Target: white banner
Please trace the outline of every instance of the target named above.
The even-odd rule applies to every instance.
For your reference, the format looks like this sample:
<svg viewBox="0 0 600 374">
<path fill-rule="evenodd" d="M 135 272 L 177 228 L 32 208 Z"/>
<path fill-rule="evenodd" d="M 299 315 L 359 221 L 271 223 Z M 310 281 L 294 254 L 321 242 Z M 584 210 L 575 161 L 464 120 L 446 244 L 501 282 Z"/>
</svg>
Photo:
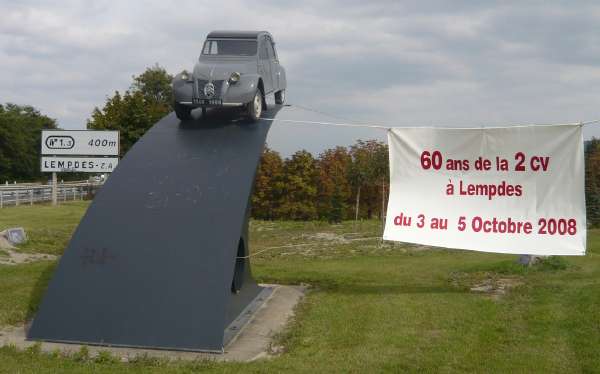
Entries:
<svg viewBox="0 0 600 374">
<path fill-rule="evenodd" d="M 449 129 L 445 128 L 405 128 L 393 129 L 388 132 L 390 159 L 390 193 L 384 239 L 443 247 L 491 252 L 540 255 L 584 255 L 586 248 L 586 230 L 582 125 L 557 125 L 553 126 L 528 126 L 504 128 Z"/>
<path fill-rule="evenodd" d="M 119 160 L 118 157 L 56 157 L 42 156 L 41 161 L 41 172 L 79 172 L 102 173 L 111 173 L 118 164 Z"/>
<path fill-rule="evenodd" d="M 113 131 L 77 130 L 42 130 L 41 149 L 41 155 L 89 155 L 94 156 L 98 155 L 119 156 L 119 131 Z"/>
</svg>

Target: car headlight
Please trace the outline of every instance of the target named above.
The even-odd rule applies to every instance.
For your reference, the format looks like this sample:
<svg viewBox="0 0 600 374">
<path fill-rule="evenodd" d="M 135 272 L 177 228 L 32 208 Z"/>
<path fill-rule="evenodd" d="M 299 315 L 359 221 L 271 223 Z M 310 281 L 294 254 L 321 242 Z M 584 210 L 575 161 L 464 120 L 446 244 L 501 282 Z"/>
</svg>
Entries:
<svg viewBox="0 0 600 374">
<path fill-rule="evenodd" d="M 190 77 L 188 72 L 184 70 L 180 75 L 180 77 L 182 80 L 186 80 L 186 82 L 189 78 Z"/>
<path fill-rule="evenodd" d="M 237 83 L 240 79 L 240 73 L 238 72 L 233 72 L 230 77 L 229 80 L 229 82 L 233 84 Z"/>
</svg>

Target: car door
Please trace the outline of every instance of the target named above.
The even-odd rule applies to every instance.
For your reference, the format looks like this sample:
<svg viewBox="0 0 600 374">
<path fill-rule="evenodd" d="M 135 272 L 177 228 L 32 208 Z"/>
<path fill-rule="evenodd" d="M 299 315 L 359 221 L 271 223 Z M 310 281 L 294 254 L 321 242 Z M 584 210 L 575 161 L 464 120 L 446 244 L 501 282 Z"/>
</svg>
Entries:
<svg viewBox="0 0 600 374">
<path fill-rule="evenodd" d="M 271 69 L 271 65 L 267 46 L 269 43 L 267 42 L 266 37 L 262 37 L 260 43 L 258 69 L 259 74 L 262 75 L 265 92 L 265 94 L 269 93 L 273 91 L 273 79 Z"/>
<path fill-rule="evenodd" d="M 279 63 L 274 48 L 273 41 L 268 37 L 266 37 L 266 42 L 267 50 L 269 57 L 270 68 L 273 86 L 273 90 L 278 91 L 281 86 L 279 80 Z"/>
</svg>

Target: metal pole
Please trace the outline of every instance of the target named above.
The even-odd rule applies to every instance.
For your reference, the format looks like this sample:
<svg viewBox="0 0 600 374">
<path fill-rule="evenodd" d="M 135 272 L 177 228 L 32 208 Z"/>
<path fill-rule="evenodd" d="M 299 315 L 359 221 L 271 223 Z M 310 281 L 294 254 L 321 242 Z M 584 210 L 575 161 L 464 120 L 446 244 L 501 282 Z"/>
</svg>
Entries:
<svg viewBox="0 0 600 374">
<path fill-rule="evenodd" d="M 52 175 L 52 205 L 55 206 L 57 205 L 57 177 L 56 172 L 53 172 Z"/>
<path fill-rule="evenodd" d="M 33 187 L 30 191 L 30 205 L 33 205 Z"/>
<path fill-rule="evenodd" d="M 0 190 L 0 209 L 3 208 L 3 194 L 4 194 L 2 190 Z"/>
<path fill-rule="evenodd" d="M 19 192 L 21 192 L 17 189 L 18 190 L 15 190 L 16 199 L 15 202 L 15 206 L 19 206 Z"/>
</svg>

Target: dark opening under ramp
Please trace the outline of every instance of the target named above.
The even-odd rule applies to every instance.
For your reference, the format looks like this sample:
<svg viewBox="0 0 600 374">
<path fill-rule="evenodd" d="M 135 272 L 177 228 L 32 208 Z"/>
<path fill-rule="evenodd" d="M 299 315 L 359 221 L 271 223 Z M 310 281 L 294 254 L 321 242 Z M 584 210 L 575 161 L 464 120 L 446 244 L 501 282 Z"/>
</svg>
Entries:
<svg viewBox="0 0 600 374">
<path fill-rule="evenodd" d="M 229 112 L 210 112 L 206 118 L 181 122 L 171 113 L 150 129 L 129 151 L 93 201 L 74 234 L 55 272 L 39 310 L 28 333 L 28 339 L 108 345 L 208 351 L 223 351 L 224 330 L 261 291 L 251 276 L 249 261 L 238 254 L 248 254 L 248 228 L 249 200 L 257 168 L 271 121 L 250 122 L 236 118 Z M 273 118 L 281 107 L 275 106 L 263 114 Z M 238 272 L 234 282 L 234 269 Z"/>
</svg>

